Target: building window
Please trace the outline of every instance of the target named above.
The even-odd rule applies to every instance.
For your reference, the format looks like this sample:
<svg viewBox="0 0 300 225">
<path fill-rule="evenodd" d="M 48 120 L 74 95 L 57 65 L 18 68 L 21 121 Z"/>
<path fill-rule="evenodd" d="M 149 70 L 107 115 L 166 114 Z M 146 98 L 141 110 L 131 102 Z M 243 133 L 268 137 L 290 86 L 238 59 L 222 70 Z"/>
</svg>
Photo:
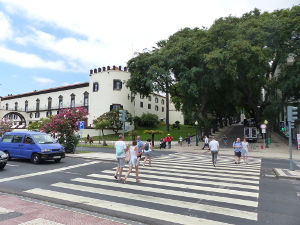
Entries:
<svg viewBox="0 0 300 225">
<path fill-rule="evenodd" d="M 59 101 L 58 108 L 61 109 L 63 108 L 63 98 L 60 94 L 59 99 Z"/>
<path fill-rule="evenodd" d="M 40 100 L 38 98 L 36 101 L 36 111 L 39 111 L 40 109 Z M 38 118 L 37 116 L 36 118 Z"/>
<path fill-rule="evenodd" d="M 15 120 L 18 119 L 18 117 L 15 113 L 13 117 Z"/>
<path fill-rule="evenodd" d="M 35 114 L 35 118 L 39 118 L 40 116 L 40 112 L 36 112 Z"/>
<path fill-rule="evenodd" d="M 33 114 L 31 112 L 29 116 L 31 119 L 33 116 Z"/>
<path fill-rule="evenodd" d="M 52 106 L 52 98 L 50 96 L 48 99 L 48 110 L 51 110 Z"/>
<path fill-rule="evenodd" d="M 84 106 L 88 106 L 88 101 L 89 93 L 88 92 L 84 92 Z"/>
<path fill-rule="evenodd" d="M 28 112 L 28 101 L 26 99 L 25 104 L 25 112 Z"/>
<path fill-rule="evenodd" d="M 47 117 L 52 115 L 52 111 L 47 111 L 46 114 Z"/>
<path fill-rule="evenodd" d="M 151 109 L 151 104 L 148 104 L 148 109 Z"/>
<path fill-rule="evenodd" d="M 155 107 L 155 111 L 158 111 L 159 109 L 157 105 Z"/>
<path fill-rule="evenodd" d="M 143 108 L 143 102 L 140 102 L 140 107 Z"/>
<path fill-rule="evenodd" d="M 98 82 L 94 82 L 93 85 L 93 92 L 97 92 L 99 90 L 99 86 Z"/>
<path fill-rule="evenodd" d="M 164 112 L 164 107 L 162 107 L 162 112 Z"/>
<path fill-rule="evenodd" d="M 152 97 L 150 96 L 148 96 L 148 100 L 151 101 L 152 99 Z"/>
<path fill-rule="evenodd" d="M 162 105 L 164 105 L 164 99 L 162 99 L 161 102 Z"/>
<path fill-rule="evenodd" d="M 122 88 L 122 84 L 121 80 L 113 80 L 113 90 L 121 90 Z"/>
<path fill-rule="evenodd" d="M 71 94 L 71 102 L 70 107 L 75 107 L 75 95 L 73 94 Z"/>
<path fill-rule="evenodd" d="M 111 105 L 110 106 L 110 111 L 118 109 L 121 109 L 119 110 L 123 109 L 123 105 L 119 104 L 113 104 Z"/>
<path fill-rule="evenodd" d="M 6 104 L 6 110 L 8 110 L 8 106 L 9 106 L 7 102 Z"/>
<path fill-rule="evenodd" d="M 158 103 L 158 98 L 156 96 L 155 101 L 155 103 Z"/>
<path fill-rule="evenodd" d="M 15 102 L 15 111 L 18 111 L 18 104 L 19 103 Z"/>
<path fill-rule="evenodd" d="M 140 99 L 144 99 L 144 95 L 142 94 L 140 94 Z"/>
</svg>

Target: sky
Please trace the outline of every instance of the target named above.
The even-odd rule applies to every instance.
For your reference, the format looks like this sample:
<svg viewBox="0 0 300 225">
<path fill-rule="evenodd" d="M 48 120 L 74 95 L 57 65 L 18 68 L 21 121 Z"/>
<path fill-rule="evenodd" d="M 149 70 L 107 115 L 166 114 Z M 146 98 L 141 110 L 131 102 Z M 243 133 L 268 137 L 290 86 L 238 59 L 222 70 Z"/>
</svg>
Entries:
<svg viewBox="0 0 300 225">
<path fill-rule="evenodd" d="M 183 1 L 175 0 L 69 0 L 0 0 L 0 96 L 4 97 L 11 94 L 18 94 L 79 83 L 88 82 L 90 69 L 106 66 L 124 66 L 133 56 L 135 52 L 141 52 L 145 49 L 151 49 L 158 41 L 166 39 L 177 31 L 186 27 L 210 27 L 216 19 L 230 15 L 239 17 L 255 8 L 265 11 L 271 12 L 275 10 L 288 8 L 300 4 L 300 0 L 187 0 Z"/>
</svg>

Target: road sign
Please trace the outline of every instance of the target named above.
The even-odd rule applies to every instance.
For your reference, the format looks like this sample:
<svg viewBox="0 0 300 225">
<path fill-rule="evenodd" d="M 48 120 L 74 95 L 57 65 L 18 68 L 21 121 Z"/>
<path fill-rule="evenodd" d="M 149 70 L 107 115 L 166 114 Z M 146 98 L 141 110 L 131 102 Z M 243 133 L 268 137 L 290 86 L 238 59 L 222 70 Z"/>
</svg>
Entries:
<svg viewBox="0 0 300 225">
<path fill-rule="evenodd" d="M 78 124 L 78 129 L 84 129 L 84 121 L 79 121 Z"/>
<path fill-rule="evenodd" d="M 262 129 L 266 129 L 267 127 L 267 125 L 265 124 L 261 124 L 260 127 Z"/>
<path fill-rule="evenodd" d="M 262 129 L 262 133 L 266 133 L 266 129 Z"/>
</svg>

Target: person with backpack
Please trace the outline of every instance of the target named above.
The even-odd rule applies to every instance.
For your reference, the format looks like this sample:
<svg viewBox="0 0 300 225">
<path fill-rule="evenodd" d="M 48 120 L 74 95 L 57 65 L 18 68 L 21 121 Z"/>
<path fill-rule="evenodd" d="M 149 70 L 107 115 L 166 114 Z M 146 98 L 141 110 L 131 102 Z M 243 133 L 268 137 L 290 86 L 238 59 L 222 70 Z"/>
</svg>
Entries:
<svg viewBox="0 0 300 225">
<path fill-rule="evenodd" d="M 125 144 L 123 135 L 120 134 L 119 136 L 119 140 L 116 142 L 115 143 L 116 157 L 118 164 L 114 177 L 116 179 L 121 180 L 121 179 L 123 168 L 125 165 L 125 153 L 128 149 L 126 143 Z"/>
<path fill-rule="evenodd" d="M 233 144 L 234 151 L 235 157 L 235 164 L 240 164 L 240 160 L 243 146 L 241 140 L 240 142 L 240 138 L 237 138 L 235 142 Z"/>
<path fill-rule="evenodd" d="M 147 141 L 144 146 L 144 152 L 145 158 L 143 164 L 144 167 L 146 162 L 148 159 L 149 161 L 149 166 L 151 166 L 152 150 L 152 148 L 151 139 L 147 139 Z"/>
</svg>

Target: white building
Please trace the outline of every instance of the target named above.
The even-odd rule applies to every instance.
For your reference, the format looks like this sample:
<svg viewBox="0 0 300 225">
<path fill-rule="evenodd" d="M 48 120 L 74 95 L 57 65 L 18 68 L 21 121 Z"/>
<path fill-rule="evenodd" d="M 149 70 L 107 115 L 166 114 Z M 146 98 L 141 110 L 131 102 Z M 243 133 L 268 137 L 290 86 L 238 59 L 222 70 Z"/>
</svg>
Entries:
<svg viewBox="0 0 300 225">
<path fill-rule="evenodd" d="M 30 123 L 34 121 L 39 121 L 41 118 L 58 114 L 60 109 L 64 108 L 84 106 L 88 111 L 89 115 L 85 126 L 93 126 L 93 120 L 104 113 L 116 108 L 122 108 L 129 111 L 134 116 L 140 116 L 144 113 L 150 113 L 158 115 L 160 119 L 165 121 L 166 115 L 166 100 L 165 96 L 152 93 L 148 96 L 137 95 L 133 96 L 129 89 L 125 87 L 124 82 L 130 78 L 130 74 L 126 68 L 116 67 L 111 67 L 106 67 L 90 70 L 89 78 L 89 82 L 82 83 L 54 88 L 37 91 L 15 95 L 10 95 L 5 97 L 1 97 L 0 108 L 0 118 L 8 117 L 14 124 L 14 128 L 25 128 Z M 179 120 L 182 125 L 184 120 L 182 113 L 175 110 L 174 106 L 171 102 L 170 107 L 170 123 L 172 124 Z"/>
</svg>

